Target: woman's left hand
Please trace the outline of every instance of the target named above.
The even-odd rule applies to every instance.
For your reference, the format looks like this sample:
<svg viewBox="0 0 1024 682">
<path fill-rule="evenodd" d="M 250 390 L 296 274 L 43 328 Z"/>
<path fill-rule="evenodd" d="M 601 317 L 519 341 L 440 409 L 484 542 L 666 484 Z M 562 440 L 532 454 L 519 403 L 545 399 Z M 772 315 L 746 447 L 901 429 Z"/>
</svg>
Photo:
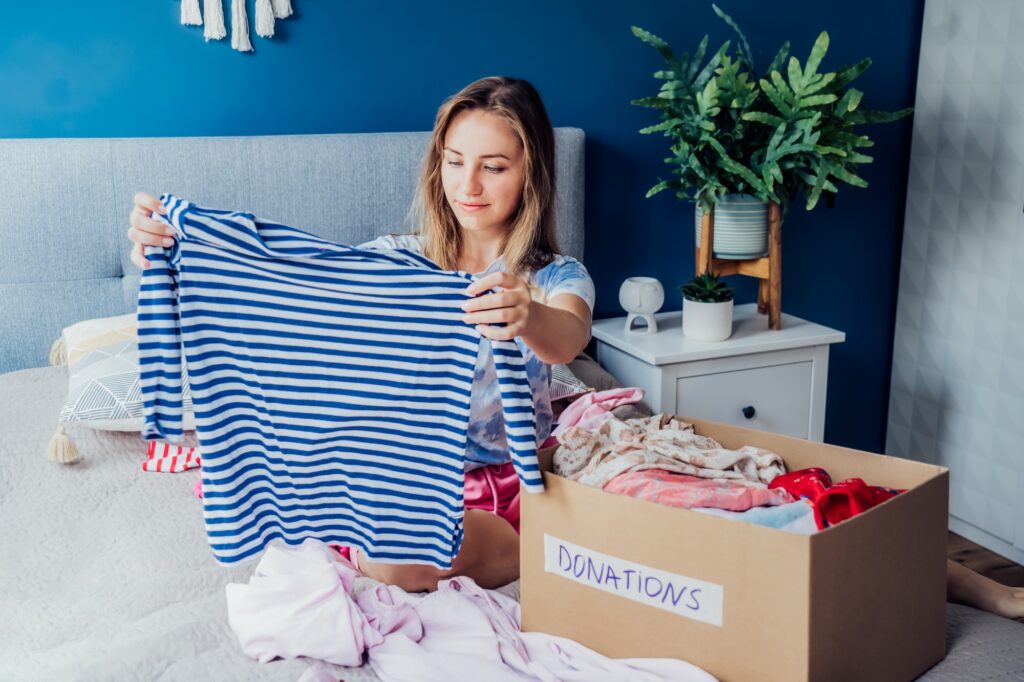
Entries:
<svg viewBox="0 0 1024 682">
<path fill-rule="evenodd" d="M 467 290 L 468 294 L 476 297 L 468 300 L 462 305 L 467 314 L 463 320 L 468 324 L 473 324 L 481 335 L 492 340 L 510 340 L 515 337 L 527 335 L 530 331 L 530 322 L 533 303 L 528 283 L 524 278 L 505 272 L 495 272 L 471 283 Z M 477 296 L 481 293 L 496 288 L 501 288 L 498 292 Z M 506 323 L 503 327 L 490 326 L 496 323 Z"/>
</svg>

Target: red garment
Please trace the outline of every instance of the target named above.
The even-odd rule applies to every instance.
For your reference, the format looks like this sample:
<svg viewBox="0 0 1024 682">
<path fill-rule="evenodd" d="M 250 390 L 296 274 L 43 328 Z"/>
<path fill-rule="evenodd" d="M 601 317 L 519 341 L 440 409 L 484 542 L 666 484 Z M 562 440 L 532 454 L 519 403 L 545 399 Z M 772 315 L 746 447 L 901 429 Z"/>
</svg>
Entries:
<svg viewBox="0 0 1024 682">
<path fill-rule="evenodd" d="M 823 529 L 859 514 L 905 491 L 878 486 L 869 486 L 860 478 L 849 479 L 833 484 L 830 475 L 823 469 L 816 467 L 790 472 L 777 477 L 768 485 L 769 489 L 784 489 L 796 497 L 807 499 L 814 505 L 815 520 L 819 529 Z"/>
<path fill-rule="evenodd" d="M 816 500 L 816 505 L 829 525 L 834 525 L 846 519 L 850 518 L 890 499 L 899 493 L 904 491 L 875 486 L 869 486 L 861 478 L 853 478 L 837 483 L 827 490 Z"/>
<path fill-rule="evenodd" d="M 178 473 L 201 465 L 201 457 L 196 447 L 178 446 L 159 441 L 150 441 L 148 445 L 147 460 L 141 463 L 143 470 L 149 472 Z"/>
<path fill-rule="evenodd" d="M 777 506 L 793 502 L 797 499 L 784 489 L 769 489 L 763 486 L 733 479 L 706 479 L 659 469 L 646 469 L 621 474 L 611 479 L 604 487 L 605 491 L 681 508 L 712 508 L 740 512 L 761 506 Z"/>
</svg>

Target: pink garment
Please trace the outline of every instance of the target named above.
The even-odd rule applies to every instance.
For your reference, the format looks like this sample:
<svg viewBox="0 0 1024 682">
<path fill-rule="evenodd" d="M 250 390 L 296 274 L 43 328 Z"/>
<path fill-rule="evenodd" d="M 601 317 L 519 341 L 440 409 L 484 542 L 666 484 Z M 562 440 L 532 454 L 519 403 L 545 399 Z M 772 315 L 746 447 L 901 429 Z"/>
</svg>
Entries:
<svg viewBox="0 0 1024 682">
<path fill-rule="evenodd" d="M 304 656 L 345 666 L 360 666 L 365 648 L 383 643 L 383 636 L 372 627 L 349 596 L 357 573 L 346 563 L 335 560 L 332 552 L 323 542 L 308 540 L 298 547 L 288 547 L 275 542 L 265 550 L 248 584 L 229 583 L 226 587 L 228 623 L 238 637 L 244 653 L 262 663 L 278 658 L 293 658 Z"/>
<path fill-rule="evenodd" d="M 259 661 L 304 656 L 342 665 L 360 665 L 364 650 L 374 671 L 384 682 L 472 680 L 496 681 L 533 679 L 575 681 L 661 680 L 709 682 L 715 679 L 697 666 L 674 659 L 609 659 L 573 641 L 540 633 L 521 633 L 519 603 L 497 592 L 485 590 L 463 577 L 440 581 L 437 592 L 411 595 L 396 587 L 381 584 L 351 596 L 356 572 L 319 541 L 309 539 L 297 548 L 273 542 L 266 550 L 248 584 L 227 585 L 228 619 L 246 654 Z"/>
<path fill-rule="evenodd" d="M 784 505 L 796 500 L 792 495 L 781 489 L 768 489 L 761 485 L 744 480 L 724 479 L 706 479 L 672 472 L 661 469 L 646 469 L 617 475 L 604 486 L 605 491 L 629 496 L 669 506 L 684 508 L 712 508 L 740 512 L 756 507 Z"/>
<path fill-rule="evenodd" d="M 616 407 L 641 401 L 644 397 L 644 391 L 639 388 L 616 388 L 587 394 L 569 404 L 559 416 L 557 427 L 552 431 L 551 436 L 556 436 L 569 427 L 574 426 L 589 430 L 597 428 L 602 423 L 612 416 L 611 411 Z"/>
<path fill-rule="evenodd" d="M 196 447 L 178 446 L 159 441 L 150 441 L 148 445 L 147 460 L 142 463 L 143 470 L 149 472 L 176 473 L 200 466 L 201 462 L 200 453 Z"/>
<path fill-rule="evenodd" d="M 467 472 L 464 477 L 464 506 L 465 510 L 480 509 L 493 513 L 507 520 L 518 533 L 520 516 L 520 483 L 512 463 L 508 462 L 500 465 L 489 465 Z"/>
</svg>

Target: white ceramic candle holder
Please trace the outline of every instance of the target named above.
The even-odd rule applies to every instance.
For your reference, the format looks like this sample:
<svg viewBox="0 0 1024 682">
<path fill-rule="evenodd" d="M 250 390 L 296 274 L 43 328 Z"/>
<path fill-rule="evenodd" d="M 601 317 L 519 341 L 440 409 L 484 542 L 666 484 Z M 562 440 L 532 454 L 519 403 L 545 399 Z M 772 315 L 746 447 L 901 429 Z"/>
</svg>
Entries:
<svg viewBox="0 0 1024 682">
<path fill-rule="evenodd" d="M 631 277 L 626 279 L 620 287 L 619 296 L 620 305 L 628 314 L 625 326 L 625 330 L 630 333 L 641 334 L 657 334 L 657 325 L 654 315 L 662 306 L 664 302 L 664 289 L 657 279 L 650 277 Z M 645 322 L 644 326 L 633 328 L 636 322 Z"/>
</svg>

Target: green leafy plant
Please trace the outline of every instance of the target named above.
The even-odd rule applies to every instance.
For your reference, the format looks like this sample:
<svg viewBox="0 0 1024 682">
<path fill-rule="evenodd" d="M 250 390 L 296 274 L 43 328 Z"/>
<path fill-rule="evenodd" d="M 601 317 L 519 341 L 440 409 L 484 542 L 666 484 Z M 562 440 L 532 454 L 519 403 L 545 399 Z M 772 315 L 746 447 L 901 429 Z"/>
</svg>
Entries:
<svg viewBox="0 0 1024 682">
<path fill-rule="evenodd" d="M 662 122 L 639 130 L 643 135 L 659 132 L 670 138 L 672 155 L 666 159 L 675 177 L 660 181 L 646 193 L 648 197 L 667 189 L 675 189 L 678 199 L 698 199 L 705 211 L 712 208 L 723 194 L 752 194 L 762 201 L 779 203 L 784 209 L 801 192 L 806 198 L 806 210 L 813 209 L 823 194 L 830 205 L 837 191 L 836 180 L 863 188 L 868 185 L 857 173 L 857 166 L 873 160 L 858 150 L 874 145 L 870 139 L 853 131 L 854 125 L 894 121 L 909 114 L 910 108 L 891 113 L 860 109 L 863 92 L 847 86 L 871 65 L 870 57 L 834 72 L 818 72 L 830 40 L 826 32 L 820 33 L 804 65 L 789 54 L 790 44 L 784 42 L 763 76 L 757 78 L 749 43 L 737 24 L 716 5 L 711 5 L 718 16 L 738 34 L 739 47 L 730 53 L 731 41 L 727 41 L 705 62 L 709 37 L 705 35 L 692 56 L 687 53 L 678 58 L 663 39 L 634 25 L 633 34 L 659 51 L 669 68 L 653 73 L 662 82 L 658 95 L 632 100 L 632 104 L 659 110 Z"/>
<path fill-rule="evenodd" d="M 709 271 L 695 276 L 680 288 L 684 297 L 688 300 L 697 302 L 712 303 L 728 302 L 733 299 L 733 290 L 725 283 L 719 280 L 717 275 Z"/>
</svg>

